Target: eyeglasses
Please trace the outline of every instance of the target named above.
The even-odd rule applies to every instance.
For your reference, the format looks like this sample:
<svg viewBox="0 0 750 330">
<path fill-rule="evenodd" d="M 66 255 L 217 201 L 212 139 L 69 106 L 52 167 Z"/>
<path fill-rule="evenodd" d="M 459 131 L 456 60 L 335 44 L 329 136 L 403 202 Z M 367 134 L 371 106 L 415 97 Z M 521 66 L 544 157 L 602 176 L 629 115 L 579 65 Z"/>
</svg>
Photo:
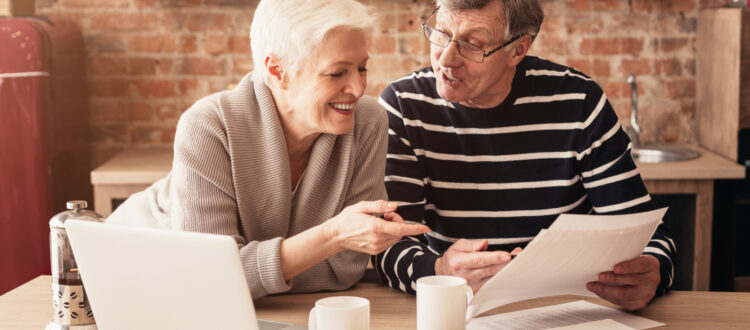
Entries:
<svg viewBox="0 0 750 330">
<path fill-rule="evenodd" d="M 499 46 L 487 52 L 475 45 L 465 41 L 453 39 L 446 33 L 426 23 L 436 14 L 440 7 L 439 7 L 434 10 L 432 14 L 422 25 L 425 38 L 432 43 L 443 48 L 447 48 L 451 42 L 455 42 L 457 44 L 458 52 L 461 56 L 474 62 L 481 63 L 483 62 L 485 58 L 514 42 L 524 34 L 517 35 Z"/>
</svg>

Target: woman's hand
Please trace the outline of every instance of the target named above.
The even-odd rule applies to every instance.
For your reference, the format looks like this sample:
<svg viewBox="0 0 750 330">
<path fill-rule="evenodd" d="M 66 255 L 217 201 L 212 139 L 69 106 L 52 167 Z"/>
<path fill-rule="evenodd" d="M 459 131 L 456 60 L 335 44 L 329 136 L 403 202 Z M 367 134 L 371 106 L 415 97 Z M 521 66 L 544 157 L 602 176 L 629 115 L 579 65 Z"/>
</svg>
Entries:
<svg viewBox="0 0 750 330">
<path fill-rule="evenodd" d="M 325 224 L 329 237 L 343 250 L 352 250 L 373 255 L 383 251 L 398 241 L 404 236 L 422 234 L 430 231 L 429 227 L 421 224 L 406 224 L 399 214 L 394 213 L 399 205 L 395 202 L 379 201 L 363 201 L 347 207 L 336 216 L 328 220 Z M 373 215 L 378 213 L 383 214 L 384 220 Z"/>
</svg>

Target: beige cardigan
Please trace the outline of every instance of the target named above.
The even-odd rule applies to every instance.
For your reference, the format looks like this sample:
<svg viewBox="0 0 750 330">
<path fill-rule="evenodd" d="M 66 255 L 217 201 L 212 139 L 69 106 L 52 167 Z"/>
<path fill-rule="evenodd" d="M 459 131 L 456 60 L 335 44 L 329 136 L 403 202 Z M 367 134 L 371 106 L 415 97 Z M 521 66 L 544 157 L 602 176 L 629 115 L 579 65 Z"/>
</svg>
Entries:
<svg viewBox="0 0 750 330">
<path fill-rule="evenodd" d="M 294 195 L 291 190 L 291 173 L 286 144 L 275 105 L 268 87 L 261 81 L 254 81 L 250 72 L 235 89 L 214 94 L 199 100 L 180 117 L 175 137 L 173 166 L 169 175 L 146 190 L 132 196 L 111 215 L 107 222 L 166 227 L 182 230 L 232 235 L 240 246 L 240 253 L 253 298 L 284 292 L 301 292 L 348 289 L 362 277 L 368 261 L 368 255 L 351 251 L 343 251 L 314 266 L 287 283 L 283 279 L 280 264 L 280 243 L 282 238 L 291 236 L 322 223 L 341 212 L 344 207 L 363 200 L 387 199 L 383 181 L 387 143 L 387 118 L 385 112 L 373 98 L 363 97 L 356 106 L 354 130 L 344 135 L 321 134 L 315 141 L 307 167 Z"/>
</svg>

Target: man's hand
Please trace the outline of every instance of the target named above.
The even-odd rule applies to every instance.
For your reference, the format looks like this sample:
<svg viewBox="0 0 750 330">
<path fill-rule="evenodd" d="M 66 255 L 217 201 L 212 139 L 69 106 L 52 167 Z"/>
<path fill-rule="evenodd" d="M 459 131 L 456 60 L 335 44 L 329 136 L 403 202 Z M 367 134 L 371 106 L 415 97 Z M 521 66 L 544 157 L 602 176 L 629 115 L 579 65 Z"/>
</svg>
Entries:
<svg viewBox="0 0 750 330">
<path fill-rule="evenodd" d="M 660 281 L 660 274 L 659 270 L 660 264 L 656 257 L 649 255 L 642 255 L 634 259 L 622 262 L 614 266 L 613 271 L 605 272 L 599 274 L 598 282 L 591 282 L 587 284 L 587 289 L 604 299 L 631 311 L 643 309 L 654 296 L 658 285 Z"/>
<path fill-rule="evenodd" d="M 436 275 L 447 275 L 458 276 L 464 278 L 472 289 L 475 294 L 485 282 L 509 263 L 511 259 L 511 253 L 504 251 L 486 251 L 488 244 L 487 240 L 474 240 L 460 239 L 450 246 L 441 257 L 436 260 L 435 267 Z M 517 250 L 512 251 L 517 254 Z"/>
</svg>

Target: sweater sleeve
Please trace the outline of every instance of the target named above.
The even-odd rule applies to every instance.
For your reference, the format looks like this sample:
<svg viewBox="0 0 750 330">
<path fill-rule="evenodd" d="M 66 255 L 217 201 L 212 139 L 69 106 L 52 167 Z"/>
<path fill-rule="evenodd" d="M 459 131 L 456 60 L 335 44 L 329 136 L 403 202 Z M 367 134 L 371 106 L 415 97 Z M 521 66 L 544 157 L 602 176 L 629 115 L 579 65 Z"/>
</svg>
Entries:
<svg viewBox="0 0 750 330">
<path fill-rule="evenodd" d="M 287 291 L 291 288 L 284 280 L 281 270 L 279 237 L 262 241 L 247 242 L 240 232 L 237 203 L 232 178 L 232 173 L 225 129 L 218 116 L 213 116 L 214 112 L 204 111 L 206 107 L 216 107 L 209 102 L 200 101 L 180 118 L 177 128 L 174 147 L 175 153 L 169 189 L 169 208 L 175 229 L 190 231 L 229 235 L 236 239 L 240 249 L 240 254 L 253 299 L 263 296 Z"/>
<path fill-rule="evenodd" d="M 631 145 L 628 137 L 621 127 L 618 118 L 603 92 L 598 85 L 592 83 L 585 102 L 588 117 L 578 141 L 577 151 L 580 156 L 579 169 L 585 190 L 596 214 L 625 214 L 646 211 L 653 209 L 650 196 L 647 191 L 631 155 Z M 674 262 L 676 258 L 676 248 L 667 228 L 661 222 L 643 253 L 657 257 L 660 263 L 660 282 L 655 295 L 660 296 L 672 285 L 674 273 Z"/>
<path fill-rule="evenodd" d="M 418 160 L 408 136 L 395 91 L 390 86 L 382 93 L 379 103 L 387 109 L 389 126 L 388 135 L 388 149 L 385 173 L 385 184 L 389 200 L 398 202 L 399 206 L 397 213 L 407 221 L 422 223 L 425 204 L 424 185 L 425 173 Z M 429 248 L 425 235 L 405 237 L 382 253 L 372 257 L 372 262 L 382 282 L 393 288 L 412 293 L 416 293 L 416 279 L 425 276 L 434 275 L 434 264 L 439 255 Z"/>
</svg>

